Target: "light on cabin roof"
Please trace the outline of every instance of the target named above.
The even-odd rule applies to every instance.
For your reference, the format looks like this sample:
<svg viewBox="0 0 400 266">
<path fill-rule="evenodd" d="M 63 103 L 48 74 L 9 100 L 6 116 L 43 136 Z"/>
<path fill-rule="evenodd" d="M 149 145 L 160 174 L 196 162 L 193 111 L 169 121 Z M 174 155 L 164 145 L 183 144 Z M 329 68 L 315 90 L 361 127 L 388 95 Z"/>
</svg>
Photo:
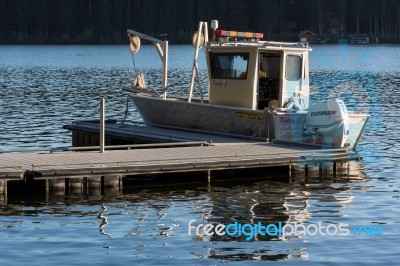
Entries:
<svg viewBox="0 0 400 266">
<path fill-rule="evenodd" d="M 212 20 L 211 23 L 211 27 L 214 31 L 218 29 L 219 25 L 218 27 L 218 20 Z"/>
<path fill-rule="evenodd" d="M 231 31 L 219 30 L 215 30 L 214 32 L 214 36 L 219 37 L 233 37 L 248 38 L 252 38 L 259 39 L 263 38 L 263 34 L 262 33 L 244 32 Z"/>
</svg>

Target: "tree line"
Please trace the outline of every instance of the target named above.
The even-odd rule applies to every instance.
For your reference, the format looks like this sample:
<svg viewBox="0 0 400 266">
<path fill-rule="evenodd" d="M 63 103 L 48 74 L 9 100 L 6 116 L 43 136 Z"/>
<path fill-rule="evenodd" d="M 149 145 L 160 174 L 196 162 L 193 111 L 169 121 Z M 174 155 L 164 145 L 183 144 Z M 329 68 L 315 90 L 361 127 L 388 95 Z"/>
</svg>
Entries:
<svg viewBox="0 0 400 266">
<path fill-rule="evenodd" d="M 296 39 L 301 30 L 310 30 L 322 37 L 332 37 L 353 34 L 363 34 L 389 41 L 396 41 L 400 39 L 400 1 L 394 0 L 232 0 L 72 0 L 0 0 L 0 43 L 121 43 L 126 42 L 126 29 L 130 28 L 143 33 L 157 37 L 166 38 L 174 43 L 189 43 L 192 34 L 197 28 L 198 21 L 210 21 L 216 18 L 220 23 L 220 28 L 228 30 L 264 32 L 264 37 L 278 39 Z"/>
</svg>

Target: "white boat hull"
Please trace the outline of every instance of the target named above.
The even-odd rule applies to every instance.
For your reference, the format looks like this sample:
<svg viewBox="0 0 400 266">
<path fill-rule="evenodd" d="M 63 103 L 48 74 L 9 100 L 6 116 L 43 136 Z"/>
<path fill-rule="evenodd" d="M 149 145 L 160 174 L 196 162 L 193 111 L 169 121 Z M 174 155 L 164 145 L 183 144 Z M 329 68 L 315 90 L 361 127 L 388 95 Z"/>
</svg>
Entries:
<svg viewBox="0 0 400 266">
<path fill-rule="evenodd" d="M 153 125 L 175 127 L 185 129 L 236 135 L 248 137 L 250 136 L 259 137 L 268 137 L 267 127 L 264 126 L 264 112 L 259 110 L 251 110 L 243 108 L 204 104 L 198 103 L 177 99 L 165 99 L 157 97 L 148 96 L 144 96 L 136 94 L 131 94 L 130 97 L 132 101 L 141 115 L 145 123 Z M 269 134 L 273 134 L 272 130 Z"/>
<path fill-rule="evenodd" d="M 130 98 L 146 123 L 151 125 L 177 128 L 186 130 L 201 131 L 217 134 L 222 134 L 235 135 L 241 137 L 277 139 L 275 140 L 305 143 L 310 143 L 310 141 L 304 138 L 304 129 L 307 112 L 288 113 L 280 112 L 267 112 L 263 110 L 253 110 L 242 108 L 226 106 L 212 105 L 205 103 L 188 102 L 183 99 L 173 98 L 162 99 L 162 98 L 140 93 L 131 93 Z M 347 137 L 347 148 L 355 148 L 361 137 L 363 131 L 368 120 L 369 116 L 365 114 L 355 114 L 349 113 L 349 134 Z"/>
</svg>

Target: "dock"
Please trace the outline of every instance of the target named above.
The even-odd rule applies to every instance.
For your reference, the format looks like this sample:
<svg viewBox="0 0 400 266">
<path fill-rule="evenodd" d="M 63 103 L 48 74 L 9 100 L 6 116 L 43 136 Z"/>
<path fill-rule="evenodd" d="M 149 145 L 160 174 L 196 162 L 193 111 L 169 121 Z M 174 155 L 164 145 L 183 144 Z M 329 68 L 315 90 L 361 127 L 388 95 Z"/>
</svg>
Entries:
<svg viewBox="0 0 400 266">
<path fill-rule="evenodd" d="M 48 154 L 30 154 L 4 155 L 0 156 L 0 179 L 21 179 L 28 174 L 33 174 L 35 178 L 47 178 L 85 176 L 120 175 L 129 175 L 163 173 L 178 172 L 205 171 L 244 168 L 280 166 L 296 164 L 304 165 L 327 162 L 341 161 L 355 159 L 357 155 L 344 149 L 326 150 L 315 150 L 299 147 L 275 144 L 255 143 L 244 143 L 242 144 L 222 144 L 209 146 L 156 148 L 120 150 L 112 150 L 101 153 L 97 151 L 52 153 Z"/>
<path fill-rule="evenodd" d="M 254 168 L 262 168 L 287 166 L 289 172 L 294 167 L 300 167 L 306 170 L 310 167 L 317 167 L 321 169 L 323 165 L 330 165 L 335 171 L 336 163 L 359 159 L 358 154 L 354 151 L 347 149 L 324 149 L 319 146 L 307 145 L 300 146 L 293 143 L 274 143 L 258 139 L 236 138 L 232 136 L 211 135 L 200 132 L 187 132 L 150 126 L 143 126 L 127 124 L 122 126 L 115 122 L 106 123 L 106 137 L 109 142 L 117 139 L 117 143 L 107 143 L 104 153 L 99 151 L 99 146 L 88 146 L 98 141 L 98 122 L 94 121 L 74 123 L 68 126 L 72 131 L 74 147 L 5 151 L 0 152 L 0 192 L 6 190 L 6 182 L 11 181 L 23 181 L 28 179 L 49 181 L 47 187 L 64 188 L 65 184 L 64 180 L 76 180 L 82 184 L 84 177 L 88 183 L 91 179 L 98 186 L 106 184 L 120 184 L 122 179 L 127 176 L 185 172 L 205 172 L 209 180 L 212 171 Z M 123 140 L 125 144 L 117 144 Z M 87 144 L 83 148 L 79 144 Z"/>
</svg>

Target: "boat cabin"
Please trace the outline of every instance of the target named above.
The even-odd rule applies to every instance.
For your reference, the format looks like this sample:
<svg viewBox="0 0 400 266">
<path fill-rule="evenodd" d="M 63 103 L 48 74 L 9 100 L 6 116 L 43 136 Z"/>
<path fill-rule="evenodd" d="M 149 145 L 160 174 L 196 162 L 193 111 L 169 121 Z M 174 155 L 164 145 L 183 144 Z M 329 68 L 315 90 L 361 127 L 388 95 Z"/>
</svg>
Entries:
<svg viewBox="0 0 400 266">
<path fill-rule="evenodd" d="M 309 78 L 308 53 L 311 49 L 305 43 L 288 43 L 261 41 L 262 33 L 248 33 L 214 30 L 214 41 L 207 43 L 206 52 L 209 85 L 208 92 L 210 104 L 246 108 L 254 110 L 268 108 L 284 108 L 289 106 L 299 111 L 306 110 L 309 104 Z"/>
</svg>

